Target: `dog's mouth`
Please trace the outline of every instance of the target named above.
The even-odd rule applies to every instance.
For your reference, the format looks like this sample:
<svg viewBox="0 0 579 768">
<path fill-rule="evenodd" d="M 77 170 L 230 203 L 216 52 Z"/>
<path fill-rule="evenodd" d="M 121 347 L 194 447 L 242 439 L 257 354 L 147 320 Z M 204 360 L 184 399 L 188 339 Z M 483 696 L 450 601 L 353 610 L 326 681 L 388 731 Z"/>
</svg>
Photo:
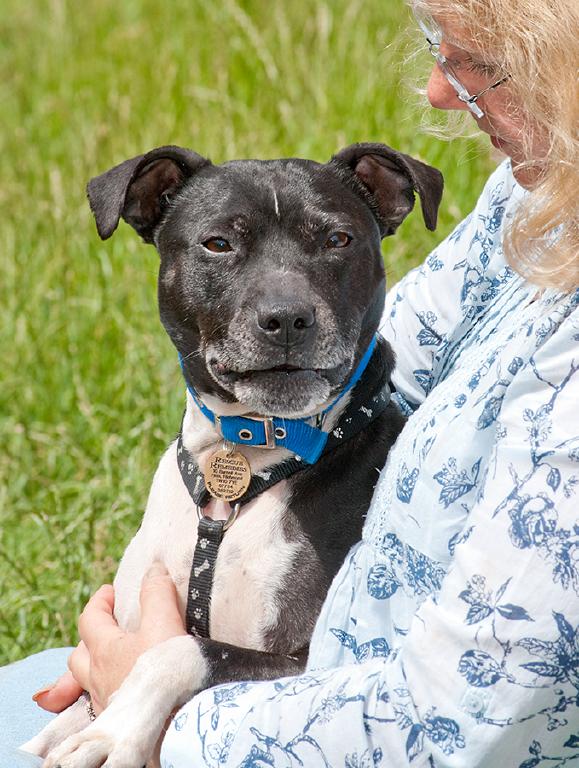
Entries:
<svg viewBox="0 0 579 768">
<path fill-rule="evenodd" d="M 229 368 L 224 364 L 219 362 L 210 363 L 214 373 L 220 378 L 226 379 L 232 382 L 239 380 L 246 380 L 256 375 L 271 374 L 281 374 L 290 375 L 302 372 L 316 373 L 322 376 L 324 369 L 318 368 L 307 368 L 290 364 L 279 365 L 267 368 L 252 368 L 241 370 L 236 370 Z"/>
<path fill-rule="evenodd" d="M 267 367 L 249 367 L 242 370 L 231 369 L 228 365 L 218 361 L 213 361 L 208 365 L 212 375 L 219 384 L 252 412 L 294 418 L 306 417 L 318 412 L 342 387 L 350 366 L 344 362 L 330 368 L 314 367 L 292 363 L 285 363 Z"/>
<path fill-rule="evenodd" d="M 339 383 L 340 377 L 346 366 L 342 363 L 332 368 L 319 368 L 300 366 L 287 363 L 270 367 L 249 368 L 241 370 L 235 370 L 218 361 L 211 361 L 210 366 L 212 371 L 216 378 L 225 383 L 234 384 L 238 382 L 249 382 L 253 380 L 257 381 L 266 378 L 285 380 L 290 379 L 310 378 L 316 376 L 326 379 L 331 384 Z"/>
</svg>

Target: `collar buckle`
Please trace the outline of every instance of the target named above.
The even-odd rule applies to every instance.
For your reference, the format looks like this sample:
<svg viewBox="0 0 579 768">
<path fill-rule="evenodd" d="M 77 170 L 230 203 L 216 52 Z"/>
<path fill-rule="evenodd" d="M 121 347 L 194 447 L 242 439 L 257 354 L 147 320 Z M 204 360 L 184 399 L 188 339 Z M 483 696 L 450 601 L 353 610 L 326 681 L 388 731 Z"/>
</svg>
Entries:
<svg viewBox="0 0 579 768">
<path fill-rule="evenodd" d="M 218 414 L 214 414 L 214 423 L 219 435 L 227 440 L 241 445 L 245 444 L 256 448 L 269 449 L 274 449 L 277 447 L 276 436 L 276 430 L 273 417 L 251 416 L 252 417 L 244 416 L 244 420 L 263 423 L 265 443 L 257 443 L 253 441 L 257 438 L 249 427 L 243 427 L 238 430 L 236 436 L 228 435 L 224 435 L 221 422 L 221 418 Z M 282 433 L 277 435 L 278 439 L 285 437 L 285 430 L 280 429 L 279 432 Z"/>
<path fill-rule="evenodd" d="M 277 447 L 273 417 L 268 417 L 252 416 L 251 420 L 263 423 L 265 438 L 265 444 L 256 445 L 255 447 L 267 449 L 274 449 Z M 251 440 L 253 436 L 249 430 L 245 430 L 245 431 L 250 433 L 247 439 Z M 244 430 L 240 430 L 240 439 L 244 439 L 242 435 Z"/>
</svg>

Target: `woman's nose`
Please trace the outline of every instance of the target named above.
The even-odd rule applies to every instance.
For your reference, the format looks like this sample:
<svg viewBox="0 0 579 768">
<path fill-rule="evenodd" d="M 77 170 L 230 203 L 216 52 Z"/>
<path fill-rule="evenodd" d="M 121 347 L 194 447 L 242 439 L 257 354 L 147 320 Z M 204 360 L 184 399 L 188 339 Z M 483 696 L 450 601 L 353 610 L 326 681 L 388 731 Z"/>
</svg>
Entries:
<svg viewBox="0 0 579 768">
<path fill-rule="evenodd" d="M 467 105 L 459 99 L 455 90 L 437 64 L 434 64 L 427 86 L 427 97 L 431 105 L 435 108 L 445 110 L 464 110 L 468 109 Z"/>
</svg>

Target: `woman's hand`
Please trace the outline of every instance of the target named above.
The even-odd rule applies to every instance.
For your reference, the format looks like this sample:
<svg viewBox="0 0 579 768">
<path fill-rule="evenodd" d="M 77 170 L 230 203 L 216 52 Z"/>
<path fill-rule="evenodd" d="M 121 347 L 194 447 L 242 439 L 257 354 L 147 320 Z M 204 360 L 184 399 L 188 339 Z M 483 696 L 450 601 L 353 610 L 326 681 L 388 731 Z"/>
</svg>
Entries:
<svg viewBox="0 0 579 768">
<path fill-rule="evenodd" d="M 136 632 L 122 632 L 113 616 L 114 594 L 112 585 L 104 585 L 90 599 L 79 620 L 79 632 L 81 641 L 68 660 L 69 672 L 64 675 L 52 686 L 36 693 L 33 698 L 43 708 L 52 712 L 60 712 L 75 701 L 84 689 L 89 691 L 96 715 L 106 707 L 110 695 L 118 689 L 140 655 L 149 648 L 172 637 L 186 634 L 178 607 L 175 587 L 165 567 L 159 563 L 155 563 L 144 577 L 140 592 L 141 622 Z"/>
</svg>

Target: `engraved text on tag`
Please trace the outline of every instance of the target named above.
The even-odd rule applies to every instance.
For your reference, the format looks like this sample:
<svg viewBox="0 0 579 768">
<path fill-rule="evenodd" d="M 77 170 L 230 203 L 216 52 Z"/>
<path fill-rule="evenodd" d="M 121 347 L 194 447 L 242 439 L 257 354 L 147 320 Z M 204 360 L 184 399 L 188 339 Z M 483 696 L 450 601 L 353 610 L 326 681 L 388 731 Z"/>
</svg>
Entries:
<svg viewBox="0 0 579 768">
<path fill-rule="evenodd" d="M 236 451 L 230 452 L 226 450 L 219 450 L 209 458 L 204 475 L 205 485 L 208 491 L 213 497 L 230 502 L 239 499 L 247 490 L 251 481 L 251 471 L 249 463 L 243 454 Z"/>
</svg>

